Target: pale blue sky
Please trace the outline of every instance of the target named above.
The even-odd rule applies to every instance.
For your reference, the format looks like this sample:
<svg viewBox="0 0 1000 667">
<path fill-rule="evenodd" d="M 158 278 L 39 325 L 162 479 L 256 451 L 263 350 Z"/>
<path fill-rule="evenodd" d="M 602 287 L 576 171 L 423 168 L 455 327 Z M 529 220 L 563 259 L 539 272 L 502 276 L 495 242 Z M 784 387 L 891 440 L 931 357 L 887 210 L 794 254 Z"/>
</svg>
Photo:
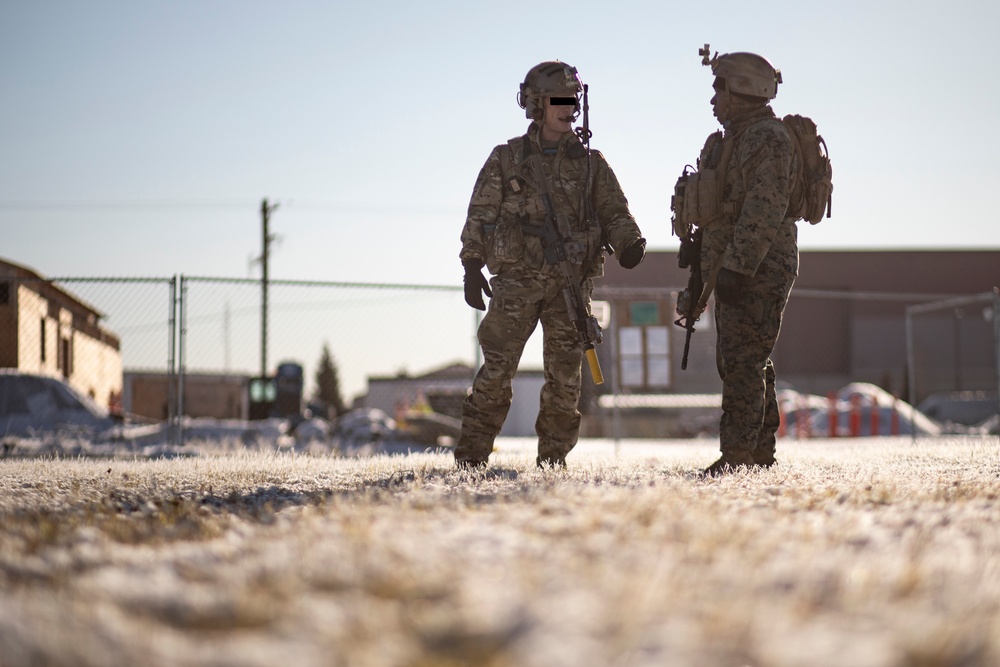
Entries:
<svg viewBox="0 0 1000 667">
<path fill-rule="evenodd" d="M 493 146 L 523 132 L 527 122 L 514 100 L 518 85 L 532 64 L 555 57 L 577 66 L 590 87 L 593 146 L 602 150 L 615 170 L 651 249 L 673 249 L 667 202 L 675 179 L 716 126 L 709 105 L 712 77 L 696 55 L 704 41 L 720 52 L 746 50 L 763 54 L 784 72 L 775 110 L 812 116 L 829 146 L 835 171 L 834 218 L 800 231 L 801 248 L 1000 248 L 994 191 L 1000 179 L 996 122 L 1000 115 L 995 39 L 1000 4 L 976 1 L 712 2 L 418 2 L 106 1 L 1 0 L 0 10 L 0 255 L 48 275 L 174 275 L 249 276 L 248 259 L 260 253 L 259 205 L 263 196 L 280 203 L 271 227 L 283 240 L 272 255 L 271 274 L 274 278 L 372 282 L 461 283 L 458 236 L 475 176 Z"/>
</svg>

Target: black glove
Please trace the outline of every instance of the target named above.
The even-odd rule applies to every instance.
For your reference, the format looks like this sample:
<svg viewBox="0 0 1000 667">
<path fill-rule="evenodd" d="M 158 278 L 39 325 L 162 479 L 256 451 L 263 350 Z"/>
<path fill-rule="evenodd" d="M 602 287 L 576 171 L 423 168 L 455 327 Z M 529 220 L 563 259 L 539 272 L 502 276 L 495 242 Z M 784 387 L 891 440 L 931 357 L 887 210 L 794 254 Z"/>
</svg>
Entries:
<svg viewBox="0 0 1000 667">
<path fill-rule="evenodd" d="M 463 261 L 463 267 L 465 268 L 464 281 L 464 290 L 465 300 L 468 305 L 479 310 L 486 310 L 486 306 L 482 294 L 484 291 L 487 296 L 492 298 L 492 293 L 488 281 L 482 273 L 483 264 L 480 260 L 472 259 Z"/>
<path fill-rule="evenodd" d="M 627 246 L 620 252 L 619 259 L 619 265 L 626 269 L 631 269 L 637 266 L 643 260 L 646 246 L 646 239 L 640 238 Z"/>
<path fill-rule="evenodd" d="M 722 268 L 717 277 L 716 287 L 715 291 L 718 298 L 722 303 L 731 306 L 738 305 L 743 299 L 749 280 L 748 276 L 726 268 Z"/>
</svg>

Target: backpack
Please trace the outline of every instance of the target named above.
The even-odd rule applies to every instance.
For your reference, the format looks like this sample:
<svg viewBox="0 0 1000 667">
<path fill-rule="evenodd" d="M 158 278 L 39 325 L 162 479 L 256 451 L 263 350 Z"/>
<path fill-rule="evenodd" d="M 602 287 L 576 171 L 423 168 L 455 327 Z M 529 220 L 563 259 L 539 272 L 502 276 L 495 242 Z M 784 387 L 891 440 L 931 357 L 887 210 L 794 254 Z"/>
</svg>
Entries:
<svg viewBox="0 0 1000 667">
<path fill-rule="evenodd" d="M 817 132 L 816 124 L 809 118 L 798 115 L 786 115 L 782 121 L 793 141 L 794 149 L 800 159 L 801 175 L 793 188 L 789 206 L 789 213 L 797 213 L 797 217 L 816 224 L 826 217 L 830 217 L 832 210 L 832 167 L 825 141 Z"/>
</svg>

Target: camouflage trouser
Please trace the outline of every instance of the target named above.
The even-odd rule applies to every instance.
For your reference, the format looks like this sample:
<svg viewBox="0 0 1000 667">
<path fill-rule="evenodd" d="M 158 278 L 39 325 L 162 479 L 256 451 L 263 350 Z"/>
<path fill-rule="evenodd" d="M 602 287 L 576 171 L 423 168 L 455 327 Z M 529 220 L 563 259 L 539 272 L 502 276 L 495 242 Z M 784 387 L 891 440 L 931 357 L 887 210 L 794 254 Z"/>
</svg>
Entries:
<svg viewBox="0 0 1000 667">
<path fill-rule="evenodd" d="M 495 276 L 491 281 L 493 296 L 488 311 L 478 330 L 478 337 L 483 353 L 483 363 L 474 381 L 471 394 L 464 401 L 461 436 L 455 451 L 456 461 L 484 462 L 492 451 L 494 439 L 500 432 L 512 401 L 512 381 L 526 342 L 540 320 L 543 330 L 543 352 L 545 380 L 540 397 L 540 408 L 535 426 L 539 441 L 539 457 L 543 460 L 561 460 L 577 443 L 581 415 L 578 409 L 581 384 L 582 344 L 569 316 L 560 281 L 540 274 L 516 272 Z M 588 278 L 581 288 L 588 303 L 594 285 Z"/>
<path fill-rule="evenodd" d="M 776 433 L 781 422 L 775 388 L 775 372 L 770 356 L 778 337 L 783 311 L 795 276 L 768 283 L 755 282 L 751 284 L 742 302 L 735 307 L 716 302 L 715 314 L 718 334 L 717 345 L 717 364 L 723 387 L 722 405 L 723 413 L 720 424 L 720 446 L 723 453 L 733 450 L 751 450 L 757 462 L 773 460 Z"/>
</svg>

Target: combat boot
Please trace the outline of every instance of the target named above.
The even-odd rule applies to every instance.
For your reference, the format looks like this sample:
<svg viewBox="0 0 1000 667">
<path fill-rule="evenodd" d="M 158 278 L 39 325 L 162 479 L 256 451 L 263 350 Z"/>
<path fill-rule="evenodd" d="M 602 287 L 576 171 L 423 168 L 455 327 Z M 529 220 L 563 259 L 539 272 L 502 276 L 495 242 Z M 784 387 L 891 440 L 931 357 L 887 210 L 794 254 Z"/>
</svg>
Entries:
<svg viewBox="0 0 1000 667">
<path fill-rule="evenodd" d="M 751 469 L 756 465 L 754 458 L 750 450 L 738 449 L 736 450 L 725 450 L 720 458 L 709 467 L 703 471 L 703 476 L 708 477 L 718 477 L 734 473 Z"/>
<path fill-rule="evenodd" d="M 493 449 L 492 443 L 485 443 L 480 440 L 476 440 L 467 437 L 463 434 L 454 450 L 454 456 L 457 468 L 464 470 L 478 469 L 485 468 L 489 457 Z"/>
<path fill-rule="evenodd" d="M 758 448 L 752 451 L 752 455 L 754 463 L 757 467 L 770 468 L 776 464 L 777 462 L 774 455 L 774 451 L 761 448 Z"/>
<path fill-rule="evenodd" d="M 564 457 L 544 457 L 538 456 L 536 459 L 536 464 L 538 468 L 543 469 L 549 468 L 550 469 L 566 469 L 567 465 Z"/>
<path fill-rule="evenodd" d="M 484 469 L 487 465 L 487 460 L 483 459 L 461 459 L 456 457 L 456 467 L 460 470 L 467 470 L 471 471 Z"/>
</svg>

